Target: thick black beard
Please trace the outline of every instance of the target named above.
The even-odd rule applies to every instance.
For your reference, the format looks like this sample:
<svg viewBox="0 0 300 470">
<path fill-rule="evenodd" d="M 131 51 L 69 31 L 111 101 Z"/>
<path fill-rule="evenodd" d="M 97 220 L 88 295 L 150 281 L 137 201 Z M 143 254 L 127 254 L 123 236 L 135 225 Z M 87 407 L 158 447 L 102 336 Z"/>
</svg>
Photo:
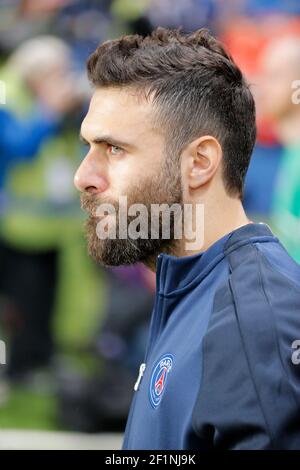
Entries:
<svg viewBox="0 0 300 470">
<path fill-rule="evenodd" d="M 147 239 L 140 238 L 134 239 L 130 238 L 129 236 L 125 239 L 118 238 L 118 225 L 116 232 L 116 238 L 100 239 L 97 235 L 96 229 L 99 219 L 91 215 L 86 222 L 86 233 L 88 245 L 88 253 L 95 261 L 106 266 L 112 266 L 129 265 L 141 262 L 151 267 L 155 264 L 157 255 L 163 252 L 175 255 L 179 240 L 174 239 L 175 225 L 179 222 L 174 219 L 174 214 L 171 213 L 170 222 L 170 238 L 162 238 L 162 226 L 160 217 L 160 231 L 157 239 L 151 239 L 150 232 Z M 145 180 L 143 185 L 133 190 L 128 198 L 128 204 L 141 203 L 147 205 L 149 215 L 150 213 L 151 204 L 168 204 L 169 207 L 173 204 L 180 204 L 182 207 L 182 191 L 179 170 L 177 175 L 173 176 L 164 169 L 156 181 Z M 91 202 L 89 201 L 87 196 L 84 206 L 90 209 Z M 128 216 L 127 221 L 127 228 L 133 218 Z M 116 207 L 117 219 L 119 214 L 118 207 Z"/>
<path fill-rule="evenodd" d="M 153 239 L 150 238 L 146 239 L 141 238 L 133 239 L 129 237 L 125 239 L 116 238 L 114 239 L 108 238 L 104 240 L 99 239 L 96 232 L 96 228 L 98 220 L 91 216 L 86 223 L 86 227 L 88 246 L 88 253 L 95 261 L 106 266 L 112 266 L 129 265 L 141 262 L 147 265 L 151 266 L 158 254 L 163 252 L 173 254 L 179 241 L 174 239 L 174 226 L 171 217 L 170 238 L 166 239 L 161 238 Z M 162 233 L 161 228 L 159 233 Z M 129 226 L 130 221 L 127 222 Z"/>
</svg>

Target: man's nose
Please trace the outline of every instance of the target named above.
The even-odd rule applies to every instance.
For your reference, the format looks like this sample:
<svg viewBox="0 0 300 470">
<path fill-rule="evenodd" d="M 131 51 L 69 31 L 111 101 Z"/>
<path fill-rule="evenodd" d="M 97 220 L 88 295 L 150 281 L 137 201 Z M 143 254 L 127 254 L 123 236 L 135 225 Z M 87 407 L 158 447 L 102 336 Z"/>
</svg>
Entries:
<svg viewBox="0 0 300 470">
<path fill-rule="evenodd" d="M 92 155 L 87 155 L 76 172 L 74 179 L 74 183 L 76 188 L 81 192 L 99 193 L 104 191 L 108 188 L 108 183 L 102 172 L 99 164 L 96 160 Z"/>
</svg>

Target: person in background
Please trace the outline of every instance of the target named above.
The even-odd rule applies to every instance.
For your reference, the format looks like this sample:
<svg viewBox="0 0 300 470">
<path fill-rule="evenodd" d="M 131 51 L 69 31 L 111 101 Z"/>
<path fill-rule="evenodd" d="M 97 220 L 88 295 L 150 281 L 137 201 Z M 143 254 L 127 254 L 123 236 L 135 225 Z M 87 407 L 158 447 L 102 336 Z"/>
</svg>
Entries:
<svg viewBox="0 0 300 470">
<path fill-rule="evenodd" d="M 10 166 L 14 163 L 29 159 L 35 156 L 45 139 L 55 134 L 59 128 L 60 116 L 56 113 L 45 109 L 44 112 L 37 112 L 35 116 L 32 116 L 30 120 L 23 121 L 19 119 L 11 112 L 3 108 L 0 108 L 0 126 L 1 130 L 0 137 L 0 192 L 4 184 L 6 174 Z"/>
<path fill-rule="evenodd" d="M 49 110 L 44 113 L 38 113 L 29 120 L 23 121 L 15 117 L 13 113 L 4 108 L 0 108 L 0 124 L 1 128 L 0 141 L 0 155 L 1 163 L 6 160 L 9 161 L 14 161 L 22 158 L 29 158 L 37 152 L 45 137 L 47 137 L 57 130 L 59 121 L 59 116 Z"/>
<path fill-rule="evenodd" d="M 30 113 L 20 118 L 12 108 L 10 101 L 10 92 L 5 99 L 6 103 L 0 107 L 0 125 L 1 129 L 0 138 L 0 192 L 3 188 L 6 174 L 10 166 L 14 163 L 23 161 L 32 158 L 37 155 L 40 148 L 44 141 L 49 137 L 53 136 L 59 132 L 61 122 L 64 114 L 76 104 L 76 99 L 69 83 L 65 80 L 59 80 L 53 74 L 40 80 L 40 77 L 36 75 L 36 71 L 31 67 L 35 60 L 34 53 L 29 62 L 29 66 L 26 73 L 24 70 L 22 47 L 12 56 L 11 63 L 12 70 L 18 71 L 28 87 L 32 96 L 36 97 L 36 104 Z M 58 41 L 54 38 L 52 45 L 54 49 L 58 47 Z M 31 46 L 29 42 L 26 47 L 28 52 Z M 55 61 L 54 56 L 50 60 Z"/>
<path fill-rule="evenodd" d="M 251 5 L 251 15 L 238 18 L 238 21 L 227 15 L 228 20 L 223 26 L 222 37 L 229 51 L 245 74 L 250 84 L 256 102 L 257 140 L 246 177 L 243 198 L 244 206 L 252 220 L 258 222 L 262 221 L 272 225 L 272 209 L 277 180 L 284 154 L 283 144 L 277 132 L 276 118 L 270 110 L 266 109 L 264 103 L 265 96 L 269 96 L 272 89 L 271 107 L 274 107 L 274 91 L 282 97 L 283 93 L 288 94 L 288 101 L 290 97 L 290 83 L 287 84 L 284 77 L 285 71 L 280 69 L 277 76 L 268 77 L 269 83 L 263 85 L 266 66 L 266 55 L 265 51 L 269 44 L 276 38 L 280 39 L 291 35 L 300 37 L 300 23 L 299 18 L 274 15 L 267 8 L 268 3 L 248 2 L 248 7 Z M 271 86 L 263 93 L 263 88 Z M 281 5 L 282 9 L 288 5 Z"/>
<path fill-rule="evenodd" d="M 82 103 L 72 71 L 71 50 L 64 42 L 54 37 L 44 36 L 26 41 L 15 51 L 1 70 L 1 77 L 7 85 L 7 115 L 17 117 L 27 128 L 36 131 L 25 138 L 30 142 L 24 151 L 21 143 L 13 144 L 15 128 L 11 127 L 5 134 L 7 152 L 3 146 L 3 154 L 9 164 L 3 165 L 3 184 L 2 191 L 4 199 L 1 212 L 0 235 L 0 290 L 4 300 L 1 311 L 1 318 L 8 341 L 10 354 L 6 369 L 9 377 L 18 381 L 35 369 L 49 366 L 54 349 L 53 322 L 57 293 L 64 278 L 64 269 L 69 270 L 68 277 L 74 279 L 74 271 L 65 260 L 69 256 L 81 263 L 77 248 L 80 243 L 80 223 L 82 217 L 79 209 L 75 210 L 76 194 L 72 184 L 72 172 L 81 157 L 81 149 L 78 143 L 77 121 L 81 115 Z M 59 121 L 59 129 L 45 140 L 45 122 L 39 127 L 38 118 L 31 119 L 37 113 L 45 121 L 49 119 L 44 108 L 50 109 L 55 116 L 53 126 Z M 72 288 L 64 298 L 67 303 L 72 296 Z M 8 156 L 13 155 L 16 164 L 12 165 Z M 68 254 L 63 248 L 68 237 Z M 84 285 L 85 279 L 80 283 Z"/>
<path fill-rule="evenodd" d="M 300 37 L 291 35 L 284 38 L 273 40 L 264 51 L 262 58 L 262 80 L 260 84 L 260 104 L 264 112 L 273 122 L 274 130 L 282 147 L 282 155 L 277 177 L 275 183 L 271 211 L 271 220 L 272 226 L 293 258 L 300 263 L 300 115 L 299 90 L 296 85 L 300 78 Z"/>
</svg>

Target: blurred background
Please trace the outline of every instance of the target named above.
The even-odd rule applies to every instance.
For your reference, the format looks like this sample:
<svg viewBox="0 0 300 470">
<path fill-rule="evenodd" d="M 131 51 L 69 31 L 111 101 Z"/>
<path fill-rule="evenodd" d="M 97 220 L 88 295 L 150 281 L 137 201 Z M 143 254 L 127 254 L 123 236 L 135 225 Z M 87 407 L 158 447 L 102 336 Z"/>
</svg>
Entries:
<svg viewBox="0 0 300 470">
<path fill-rule="evenodd" d="M 300 261 L 300 0 L 106 0 L 0 0 L 0 339 L 6 342 L 6 365 L 0 365 L 0 447 L 40 447 L 46 444 L 45 431 L 63 432 L 66 447 L 91 446 L 118 447 L 125 424 L 139 365 L 143 360 L 149 320 L 153 304 L 155 284 L 154 275 L 141 265 L 108 269 L 97 266 L 87 257 L 83 229 L 84 213 L 80 210 L 79 199 L 73 186 L 73 175 L 85 152 L 78 139 L 80 124 L 87 108 L 91 92 L 85 76 L 85 62 L 99 42 L 128 33 L 148 34 L 155 26 L 182 27 L 185 32 L 206 26 L 224 42 L 250 82 L 257 104 L 258 139 L 246 181 L 244 203 L 250 219 L 268 223 L 296 261 Z M 105 436 L 116 433 L 116 440 L 107 441 Z"/>
</svg>

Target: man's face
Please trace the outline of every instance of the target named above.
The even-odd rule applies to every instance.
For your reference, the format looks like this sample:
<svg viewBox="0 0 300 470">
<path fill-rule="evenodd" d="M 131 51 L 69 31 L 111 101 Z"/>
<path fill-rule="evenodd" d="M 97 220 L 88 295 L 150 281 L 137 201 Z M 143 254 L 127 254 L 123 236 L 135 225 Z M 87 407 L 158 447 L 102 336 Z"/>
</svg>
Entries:
<svg viewBox="0 0 300 470">
<path fill-rule="evenodd" d="M 88 153 L 78 169 L 74 179 L 76 187 L 81 191 L 82 206 L 90 215 L 86 225 L 89 253 L 98 261 L 106 265 L 132 264 L 139 261 L 148 262 L 161 251 L 171 251 L 175 240 L 151 239 L 150 230 L 147 239 L 133 238 L 129 235 L 125 238 L 119 236 L 119 214 L 126 195 L 128 208 L 133 204 L 142 204 L 147 207 L 150 227 L 150 205 L 166 203 L 170 205 L 174 203 L 182 203 L 180 176 L 180 168 L 171 170 L 165 156 L 165 138 L 162 130 L 155 127 L 152 103 L 139 97 L 129 88 L 97 88 L 92 98 L 88 112 L 81 126 L 81 137 L 90 147 Z M 114 238 L 99 239 L 98 223 L 104 220 L 108 223 L 108 232 L 116 234 Z M 105 203 L 112 204 L 117 214 L 99 216 L 98 207 Z M 128 215 L 126 221 L 128 227 L 134 217 Z"/>
</svg>

